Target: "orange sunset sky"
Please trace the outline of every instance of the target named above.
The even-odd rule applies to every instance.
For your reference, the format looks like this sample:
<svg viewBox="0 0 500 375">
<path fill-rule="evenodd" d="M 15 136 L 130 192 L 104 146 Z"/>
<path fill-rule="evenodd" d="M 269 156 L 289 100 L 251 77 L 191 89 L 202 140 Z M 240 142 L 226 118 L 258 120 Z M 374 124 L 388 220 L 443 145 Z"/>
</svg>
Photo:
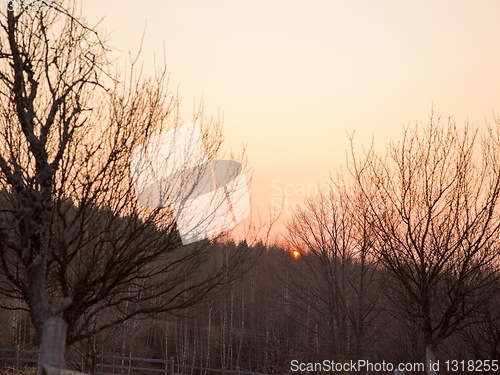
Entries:
<svg viewBox="0 0 500 375">
<path fill-rule="evenodd" d="M 133 1 L 129 0 L 82 0 L 82 11 L 91 25 L 104 18 L 98 29 L 106 32 L 118 58 L 125 58 L 129 51 L 137 51 L 145 29 L 142 53 L 145 74 L 152 72 L 154 58 L 161 62 L 165 51 L 172 89 L 178 91 L 182 101 L 181 115 L 187 123 L 192 119 L 193 107 L 203 96 L 206 116 L 224 114 L 224 150 L 240 153 L 245 147 L 251 178 L 250 192 L 253 204 L 253 219 L 264 222 L 283 204 L 283 213 L 273 232 L 278 235 L 294 206 L 307 198 L 307 192 L 314 192 L 316 186 L 327 182 L 333 173 L 344 165 L 349 144 L 348 134 L 356 131 L 356 144 L 369 146 L 373 136 L 378 147 L 384 148 L 388 141 L 399 139 L 404 126 L 428 119 L 432 108 L 443 117 L 452 115 L 459 124 L 468 121 L 480 128 L 500 113 L 500 2 L 491 0 L 467 1 L 448 0 L 436 1 L 403 1 L 399 0 L 357 1 L 314 0 L 310 1 L 166 0 Z"/>
</svg>

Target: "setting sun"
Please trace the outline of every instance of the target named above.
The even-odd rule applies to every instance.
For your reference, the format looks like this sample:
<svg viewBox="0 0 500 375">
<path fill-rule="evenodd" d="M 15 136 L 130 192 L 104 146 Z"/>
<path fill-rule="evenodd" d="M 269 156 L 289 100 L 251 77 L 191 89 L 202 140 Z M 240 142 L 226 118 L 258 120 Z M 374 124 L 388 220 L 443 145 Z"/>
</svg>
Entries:
<svg viewBox="0 0 500 375">
<path fill-rule="evenodd" d="M 292 256 L 296 259 L 298 259 L 301 255 L 301 253 L 299 251 L 295 250 L 293 251 L 292 252 Z"/>
</svg>

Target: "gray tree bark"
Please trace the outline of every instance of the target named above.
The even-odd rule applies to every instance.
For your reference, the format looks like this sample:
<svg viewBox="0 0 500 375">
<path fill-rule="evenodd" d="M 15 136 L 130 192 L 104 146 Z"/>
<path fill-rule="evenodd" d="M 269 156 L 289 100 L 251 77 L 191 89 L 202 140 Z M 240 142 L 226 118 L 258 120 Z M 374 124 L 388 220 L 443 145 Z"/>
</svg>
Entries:
<svg viewBox="0 0 500 375">
<path fill-rule="evenodd" d="M 426 347 L 426 369 L 427 375 L 437 375 L 436 371 L 432 368 L 432 365 L 435 361 L 435 348 L 433 345 L 429 344 Z"/>
<path fill-rule="evenodd" d="M 64 357 L 66 341 L 66 337 L 67 325 L 63 319 L 52 317 L 47 319 L 42 329 L 42 340 L 40 356 L 40 365 L 38 371 L 38 375 L 46 375 L 46 373 L 43 369 L 44 364 L 58 368 L 64 367 Z"/>
</svg>

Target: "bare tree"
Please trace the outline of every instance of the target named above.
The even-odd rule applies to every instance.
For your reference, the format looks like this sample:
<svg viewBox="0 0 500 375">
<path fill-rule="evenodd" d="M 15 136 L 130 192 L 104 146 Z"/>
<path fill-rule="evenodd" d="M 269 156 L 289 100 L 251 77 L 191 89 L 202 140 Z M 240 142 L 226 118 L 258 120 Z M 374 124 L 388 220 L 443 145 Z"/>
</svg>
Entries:
<svg viewBox="0 0 500 375">
<path fill-rule="evenodd" d="M 424 338 L 426 346 L 426 363 L 434 361 L 437 347 L 450 335 L 472 323 L 486 301 L 497 292 L 500 220 L 499 213 L 500 175 L 499 128 L 490 128 L 484 133 L 470 130 L 468 126 L 459 130 L 451 118 L 443 126 L 431 116 L 429 125 L 406 130 L 401 142 L 391 144 L 386 155 L 380 157 L 371 148 L 363 159 L 356 156 L 353 148 L 351 170 L 369 208 L 369 222 L 377 236 L 373 254 L 379 258 L 394 280 L 390 295 L 406 320 L 418 326 Z M 428 374 L 435 373 L 427 366 Z"/>
<path fill-rule="evenodd" d="M 5 308 L 29 310 L 33 324 L 43 339 L 45 323 L 52 318 L 61 316 L 67 324 L 67 344 L 73 343 L 135 316 L 175 310 L 194 304 L 214 288 L 232 280 L 241 274 L 249 252 L 244 250 L 219 257 L 210 253 L 210 240 L 182 246 L 170 197 L 153 208 L 138 203 L 130 161 L 133 150 L 144 148 L 150 138 L 178 125 L 177 99 L 168 89 L 165 69 L 159 69 L 154 77 L 143 80 L 134 60 L 122 75 L 113 73 L 106 58 L 108 49 L 97 33 L 75 14 L 73 2 L 64 6 L 52 2 L 50 9 L 38 12 L 9 5 L 2 15 L 0 47 L 0 292 L 6 298 L 1 300 Z M 209 161 L 215 156 L 221 141 L 220 126 L 213 124 L 201 134 Z M 189 189 L 198 188 L 194 182 L 207 178 L 199 169 L 191 168 L 192 175 L 180 174 L 176 189 L 189 178 Z M 21 299 L 25 304 L 8 302 Z M 212 175 L 216 182 L 222 176 Z"/>
<path fill-rule="evenodd" d="M 376 269 L 374 259 L 369 255 L 374 239 L 372 230 L 367 221 L 366 209 L 360 203 L 359 194 L 342 184 L 332 183 L 330 191 L 321 191 L 317 196 L 309 198 L 304 208 L 298 209 L 287 227 L 289 244 L 292 249 L 298 250 L 301 254 L 290 276 L 294 286 L 290 288 L 289 299 L 300 312 L 302 322 L 308 322 L 309 327 L 322 341 L 321 347 L 327 347 L 330 355 L 334 354 L 341 360 L 363 357 L 367 346 L 368 330 L 377 315 L 377 306 L 378 294 L 375 287 Z"/>
<path fill-rule="evenodd" d="M 471 349 L 469 349 L 474 358 L 480 360 L 487 360 L 500 357 L 500 298 L 499 293 L 497 293 L 489 300 L 488 300 L 486 305 L 482 308 L 479 321 L 465 330 L 460 332 L 461 338 L 466 345 L 461 345 Z M 500 373 L 499 369 L 496 373 Z"/>
</svg>

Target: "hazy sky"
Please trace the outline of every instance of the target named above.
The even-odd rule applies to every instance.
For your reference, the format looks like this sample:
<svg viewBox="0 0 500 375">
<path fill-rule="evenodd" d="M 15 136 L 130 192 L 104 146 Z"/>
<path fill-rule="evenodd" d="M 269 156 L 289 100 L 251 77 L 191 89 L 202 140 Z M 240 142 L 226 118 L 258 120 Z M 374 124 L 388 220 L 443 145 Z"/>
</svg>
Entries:
<svg viewBox="0 0 500 375">
<path fill-rule="evenodd" d="M 110 42 L 121 54 L 137 50 L 145 29 L 143 56 L 146 72 L 152 68 L 155 55 L 161 61 L 165 49 L 172 89 L 178 89 L 183 105 L 183 117 L 189 122 L 194 102 L 198 103 L 203 95 L 206 115 L 224 114 L 225 148 L 238 152 L 246 146 L 248 165 L 252 172 L 251 190 L 255 218 L 258 210 L 263 221 L 284 197 L 284 206 L 288 209 L 305 198 L 307 191 L 314 192 L 316 184 L 327 182 L 331 173 L 345 164 L 345 152 L 349 146 L 348 135 L 355 130 L 357 143 L 368 145 L 374 136 L 377 145 L 383 147 L 391 139 L 397 140 L 404 126 L 428 119 L 432 106 L 435 112 L 444 116 L 452 115 L 460 124 L 467 120 L 481 127 L 500 113 L 500 2 L 495 0 L 463 1 L 403 1 L 399 0 L 355 1 L 287 1 L 187 0 L 179 1 L 83 0 L 82 9 L 91 24 L 104 17 L 100 28 L 110 33 Z"/>
</svg>

